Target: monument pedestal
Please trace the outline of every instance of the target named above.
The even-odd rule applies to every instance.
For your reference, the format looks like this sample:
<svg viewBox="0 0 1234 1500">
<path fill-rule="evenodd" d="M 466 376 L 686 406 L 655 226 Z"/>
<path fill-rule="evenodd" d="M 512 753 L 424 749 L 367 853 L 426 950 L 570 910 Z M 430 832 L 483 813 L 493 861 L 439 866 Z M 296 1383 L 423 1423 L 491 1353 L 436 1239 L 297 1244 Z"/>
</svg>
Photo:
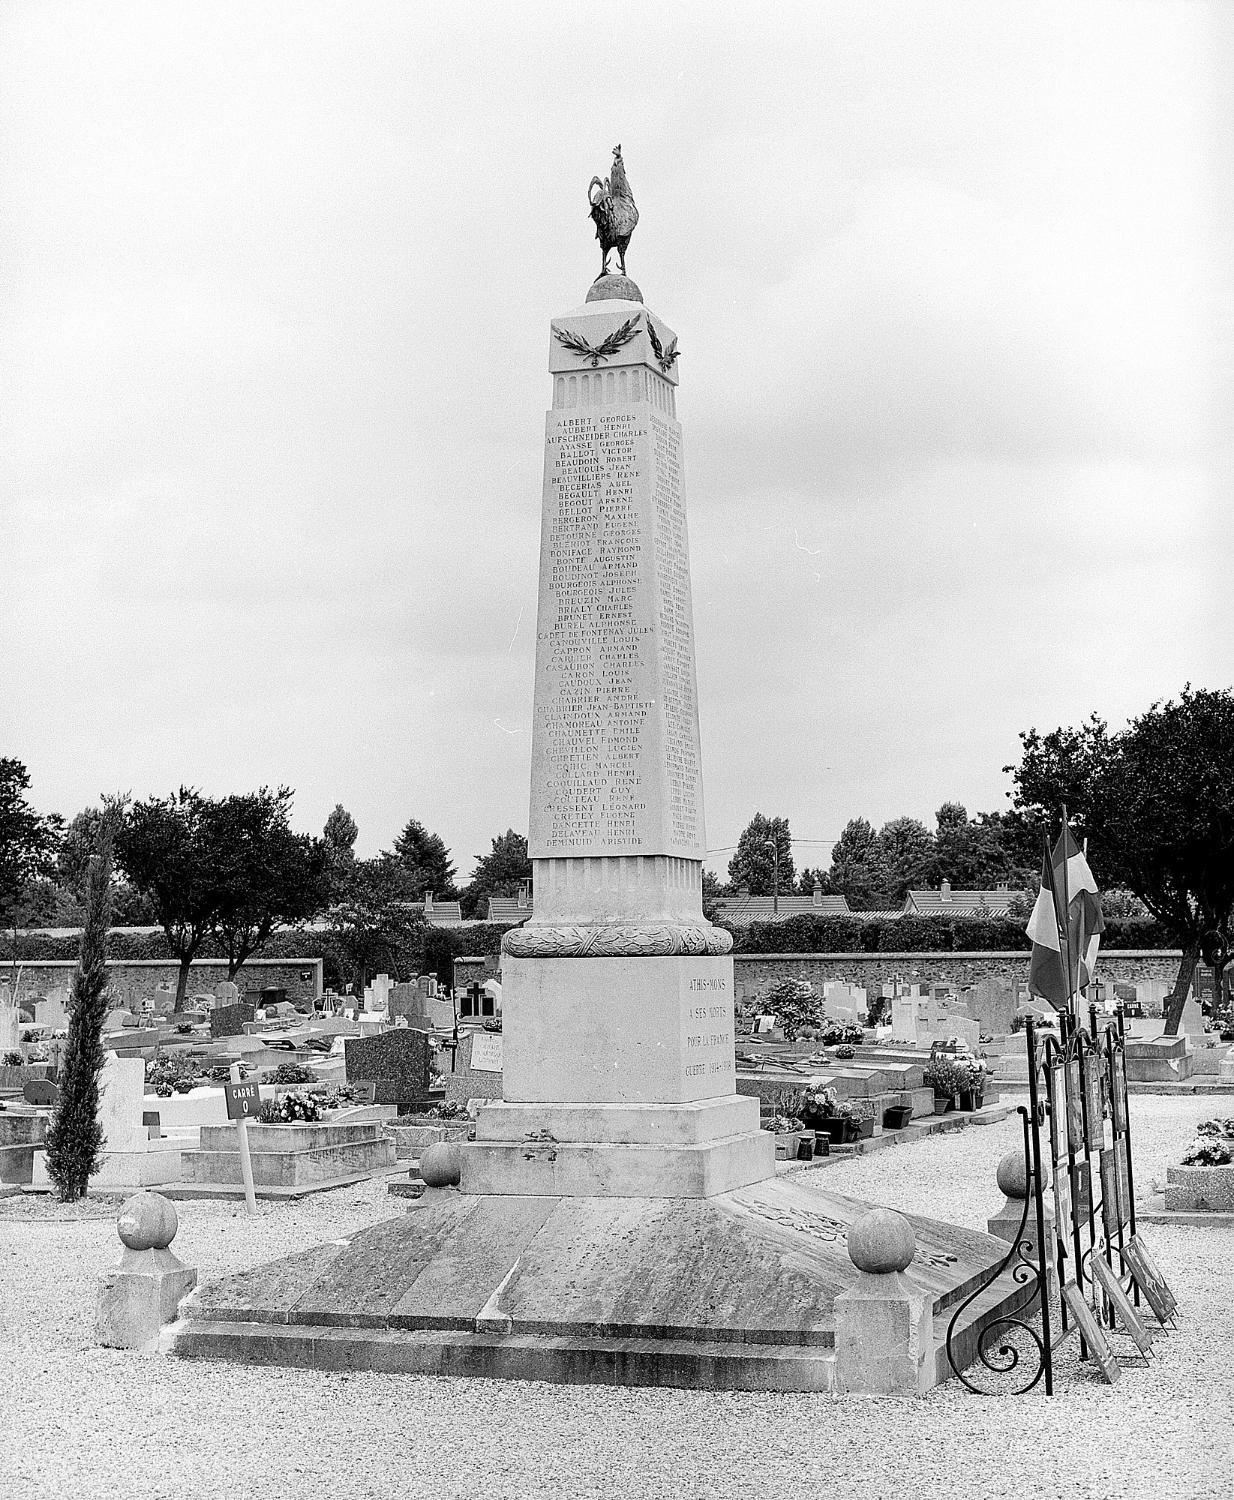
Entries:
<svg viewBox="0 0 1234 1500">
<path fill-rule="evenodd" d="M 463 1147 L 462 1192 L 639 1197 L 709 1197 L 774 1175 L 774 1138 L 759 1129 L 759 1102 L 735 1092 L 732 961 L 728 955 L 645 954 L 601 957 L 506 957 L 503 966 L 503 1101 L 480 1108 L 475 1143 Z M 524 944 L 537 942 L 535 925 L 519 930 Z M 700 944 L 716 931 L 699 922 Z"/>
</svg>

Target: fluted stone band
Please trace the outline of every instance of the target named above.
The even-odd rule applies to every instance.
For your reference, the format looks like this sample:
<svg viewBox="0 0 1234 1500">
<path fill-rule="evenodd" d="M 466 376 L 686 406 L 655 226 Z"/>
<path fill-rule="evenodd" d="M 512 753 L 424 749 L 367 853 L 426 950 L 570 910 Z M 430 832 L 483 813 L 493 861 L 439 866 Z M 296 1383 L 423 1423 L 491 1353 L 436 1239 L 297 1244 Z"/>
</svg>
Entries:
<svg viewBox="0 0 1234 1500">
<path fill-rule="evenodd" d="M 513 957 L 558 957 L 710 956 L 724 955 L 731 951 L 733 940 L 728 930 L 709 925 L 651 924 L 576 925 L 562 926 L 529 923 L 506 932 L 502 942 L 502 952 Z"/>
</svg>

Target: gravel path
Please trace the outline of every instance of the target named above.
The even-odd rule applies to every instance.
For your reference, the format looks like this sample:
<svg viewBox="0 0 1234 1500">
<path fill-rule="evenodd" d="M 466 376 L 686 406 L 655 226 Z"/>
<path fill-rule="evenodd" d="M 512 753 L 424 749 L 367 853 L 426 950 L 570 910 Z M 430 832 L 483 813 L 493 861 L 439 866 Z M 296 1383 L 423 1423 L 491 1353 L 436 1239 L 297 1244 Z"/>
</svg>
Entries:
<svg viewBox="0 0 1234 1500">
<path fill-rule="evenodd" d="M 116 1259 L 115 1200 L 62 1209 L 42 1200 L 0 1200 L 0 1497 L 207 1497 L 244 1492 L 266 1500 L 367 1497 L 650 1497 L 771 1496 L 906 1497 L 1107 1496 L 1228 1500 L 1234 1493 L 1234 1449 L 1228 1408 L 1234 1403 L 1234 1307 L 1229 1292 L 1234 1230 L 1152 1228 L 1146 1233 L 1178 1295 L 1186 1319 L 1149 1368 L 1130 1366 L 1113 1388 L 1070 1358 L 1060 1370 L 1056 1397 L 977 1399 L 952 1382 L 921 1401 L 596 1388 L 257 1369 L 126 1354 L 91 1344 L 95 1277 Z M 979 1227 L 1001 1201 L 993 1180 L 996 1162 L 1020 1137 L 1017 1117 L 1002 1124 L 941 1137 L 800 1175 L 803 1182 Z M 264 1205 L 256 1222 L 230 1204 L 186 1203 L 175 1249 L 205 1279 L 337 1236 L 399 1211 L 380 1182 L 291 1204 Z M 1177 1159 L 1198 1121 L 1214 1113 L 1212 1100 L 1133 1097 L 1140 1196 Z"/>
</svg>

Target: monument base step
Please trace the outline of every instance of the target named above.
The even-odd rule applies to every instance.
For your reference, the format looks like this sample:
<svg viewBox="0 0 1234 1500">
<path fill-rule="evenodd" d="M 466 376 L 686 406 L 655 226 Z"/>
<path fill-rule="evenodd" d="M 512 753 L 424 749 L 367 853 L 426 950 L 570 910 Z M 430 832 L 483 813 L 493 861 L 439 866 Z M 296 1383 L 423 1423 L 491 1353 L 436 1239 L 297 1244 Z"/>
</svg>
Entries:
<svg viewBox="0 0 1234 1500">
<path fill-rule="evenodd" d="M 255 1186 L 254 1197 L 263 1201 L 294 1201 L 314 1194 L 351 1186 L 386 1176 L 401 1177 L 406 1169 L 406 1162 L 397 1166 L 385 1165 L 367 1170 L 349 1173 L 291 1186 Z M 159 1188 L 160 1195 L 176 1201 L 198 1200 L 245 1201 L 244 1186 L 229 1183 L 217 1184 L 182 1181 Z"/>
<path fill-rule="evenodd" d="M 764 1180 L 774 1172 L 775 1142 L 769 1133 L 756 1128 L 741 1134 L 690 1146 L 563 1141 L 546 1138 L 528 1138 L 518 1142 L 478 1141 L 459 1144 L 462 1155 L 461 1190 L 468 1195 L 494 1194 L 531 1197 L 708 1198 Z"/>
<path fill-rule="evenodd" d="M 152 1149 L 145 1151 L 125 1151 L 105 1152 L 98 1172 L 91 1175 L 89 1183 L 91 1191 L 110 1193 L 130 1192 L 162 1186 L 178 1181 L 181 1175 L 181 1151 L 177 1149 L 156 1149 L 152 1141 Z M 53 1186 L 47 1169 L 45 1152 L 40 1150 L 34 1155 L 31 1185 L 35 1191 L 53 1191 Z"/>
<path fill-rule="evenodd" d="M 847 1229 L 870 1205 L 783 1179 L 771 1179 L 718 1197 L 689 1199 L 469 1195 L 453 1189 L 428 1189 L 398 1217 L 262 1267 L 200 1286 L 184 1303 L 169 1342 L 174 1355 L 331 1370 L 358 1369 L 586 1383 L 733 1389 L 829 1391 L 834 1387 L 835 1298 L 859 1276 L 847 1254 Z M 935 1346 L 944 1338 L 949 1317 L 1003 1259 L 1005 1244 L 987 1235 L 912 1215 L 918 1249 L 908 1273 L 933 1304 Z M 1025 1290 L 1005 1278 L 962 1310 L 962 1336 L 972 1344 L 981 1328 L 1024 1300 Z M 949 1367 L 936 1359 L 931 1383 L 947 1378 Z"/>
</svg>

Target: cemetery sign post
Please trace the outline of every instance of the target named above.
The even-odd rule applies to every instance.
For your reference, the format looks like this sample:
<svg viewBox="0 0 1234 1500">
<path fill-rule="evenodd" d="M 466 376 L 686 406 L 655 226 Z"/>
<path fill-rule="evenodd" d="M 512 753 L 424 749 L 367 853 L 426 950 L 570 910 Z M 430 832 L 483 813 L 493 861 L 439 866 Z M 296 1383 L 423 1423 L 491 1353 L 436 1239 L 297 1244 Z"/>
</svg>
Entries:
<svg viewBox="0 0 1234 1500">
<path fill-rule="evenodd" d="M 247 1134 L 248 1117 L 256 1114 L 260 1104 L 260 1092 L 257 1082 L 248 1083 L 242 1081 L 240 1063 L 232 1063 L 230 1070 L 230 1080 L 224 1088 L 228 1118 L 236 1121 L 246 1204 L 249 1213 L 255 1215 L 257 1211 L 249 1144 Z"/>
</svg>

